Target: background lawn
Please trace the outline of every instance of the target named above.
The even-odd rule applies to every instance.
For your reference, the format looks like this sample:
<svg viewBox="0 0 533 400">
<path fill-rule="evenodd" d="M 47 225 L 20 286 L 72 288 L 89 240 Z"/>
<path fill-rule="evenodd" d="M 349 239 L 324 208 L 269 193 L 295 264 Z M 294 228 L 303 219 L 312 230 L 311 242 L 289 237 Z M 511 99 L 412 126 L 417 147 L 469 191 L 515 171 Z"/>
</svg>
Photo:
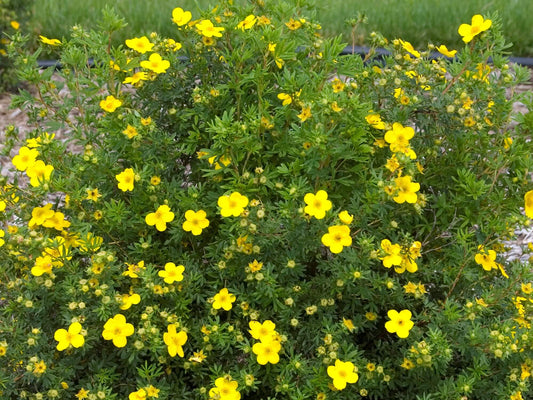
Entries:
<svg viewBox="0 0 533 400">
<path fill-rule="evenodd" d="M 533 56 L 533 0 L 335 0 L 317 1 L 317 16 L 326 34 L 343 34 L 347 44 L 350 40 L 350 29 L 345 23 L 346 18 L 355 17 L 358 11 L 368 16 L 368 24 L 357 30 L 357 45 L 364 44 L 366 36 L 372 31 L 379 31 L 388 39 L 400 38 L 410 41 L 416 47 L 425 48 L 428 42 L 436 44 L 447 44 L 450 49 L 464 46 L 456 30 L 461 23 L 469 23 L 472 16 L 478 13 L 485 15 L 497 11 L 502 19 L 506 38 L 514 44 L 510 51 L 514 56 Z M 75 24 L 81 24 L 86 27 L 96 28 L 95 23 L 100 18 L 100 11 L 106 4 L 114 6 L 120 15 L 124 17 L 128 23 L 128 27 L 116 37 L 116 43 L 123 42 L 126 38 L 148 34 L 153 31 L 172 38 L 174 27 L 170 20 L 172 8 L 180 6 L 193 12 L 193 18 L 199 17 L 199 7 L 203 8 L 217 2 L 204 0 L 154 0 L 134 2 L 130 0 L 40 0 L 35 8 L 33 25 L 35 31 L 48 37 L 61 37 L 68 36 L 70 27 Z M 242 5 L 249 3 L 241 0 Z"/>
</svg>

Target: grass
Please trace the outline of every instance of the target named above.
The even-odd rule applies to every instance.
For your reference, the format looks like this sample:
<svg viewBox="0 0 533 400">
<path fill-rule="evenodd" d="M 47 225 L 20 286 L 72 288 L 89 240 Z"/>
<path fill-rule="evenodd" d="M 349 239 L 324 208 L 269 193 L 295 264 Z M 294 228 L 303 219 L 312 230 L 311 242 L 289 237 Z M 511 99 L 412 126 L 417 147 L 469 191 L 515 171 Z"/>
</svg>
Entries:
<svg viewBox="0 0 533 400">
<path fill-rule="evenodd" d="M 357 44 L 363 44 L 371 31 L 379 31 L 388 39 L 400 38 L 410 41 L 416 47 L 424 48 L 430 42 L 434 44 L 445 44 L 450 48 L 459 48 L 464 46 L 456 30 L 461 23 L 469 23 L 472 15 L 498 12 L 503 24 L 505 36 L 514 44 L 510 51 L 514 56 L 533 56 L 533 25 L 530 20 L 533 13 L 533 1 L 528 0 L 370 0 L 330 0 L 326 2 L 317 0 L 317 16 L 327 35 L 343 34 L 346 42 L 350 42 L 350 28 L 344 23 L 347 18 L 354 17 L 359 11 L 368 17 L 368 23 L 357 30 Z M 128 27 L 116 37 L 116 42 L 122 42 L 127 38 L 147 34 L 155 30 L 164 36 L 172 37 L 174 26 L 170 21 L 172 8 L 179 6 L 192 11 L 194 17 L 199 15 L 198 5 L 204 8 L 215 1 L 201 0 L 157 0 L 134 2 L 130 0 L 40 0 L 34 16 L 34 30 L 46 36 L 59 38 L 68 36 L 70 27 L 76 23 L 88 27 L 95 27 L 95 23 L 99 18 L 101 9 L 107 4 L 111 5 L 128 21 Z"/>
</svg>

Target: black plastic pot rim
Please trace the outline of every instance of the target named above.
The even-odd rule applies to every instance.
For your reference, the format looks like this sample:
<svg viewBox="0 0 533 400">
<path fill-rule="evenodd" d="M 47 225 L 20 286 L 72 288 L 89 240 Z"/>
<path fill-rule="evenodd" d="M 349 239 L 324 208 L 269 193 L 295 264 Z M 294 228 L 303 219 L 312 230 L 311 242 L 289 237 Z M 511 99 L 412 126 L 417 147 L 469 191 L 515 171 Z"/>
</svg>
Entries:
<svg viewBox="0 0 533 400">
<path fill-rule="evenodd" d="M 386 57 L 391 55 L 390 52 L 382 48 L 377 48 L 373 49 L 363 46 L 346 46 L 340 54 L 341 55 L 358 55 L 364 58 L 371 50 L 373 54 L 372 60 L 377 60 L 381 61 Z M 508 58 L 510 62 L 516 64 L 527 67 L 533 68 L 533 57 L 511 57 Z M 38 64 L 39 68 L 44 69 L 52 67 L 56 69 L 61 69 L 62 67 L 61 63 L 56 60 L 38 60 Z M 437 59 L 441 58 L 452 59 L 447 57 L 446 57 L 437 52 L 430 53 L 429 59 Z M 94 65 L 94 61 L 89 58 L 88 63 L 89 67 Z"/>
</svg>

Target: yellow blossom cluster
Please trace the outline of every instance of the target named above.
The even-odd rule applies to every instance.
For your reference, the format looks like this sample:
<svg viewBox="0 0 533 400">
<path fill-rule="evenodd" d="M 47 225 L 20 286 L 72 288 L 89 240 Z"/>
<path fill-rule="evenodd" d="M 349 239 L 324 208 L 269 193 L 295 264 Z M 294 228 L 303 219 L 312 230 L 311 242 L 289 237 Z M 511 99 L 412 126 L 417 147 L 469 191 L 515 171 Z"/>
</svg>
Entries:
<svg viewBox="0 0 533 400">
<path fill-rule="evenodd" d="M 30 181 L 30 185 L 34 187 L 40 186 L 49 181 L 54 168 L 52 165 L 47 164 L 43 161 L 37 159 L 39 153 L 37 149 L 24 146 L 19 149 L 18 154 L 12 158 L 12 164 L 20 171 L 25 171 Z"/>
<path fill-rule="evenodd" d="M 410 246 L 403 246 L 399 244 L 393 244 L 389 239 L 383 239 L 381 242 L 381 250 L 383 254 L 381 258 L 383 265 L 387 268 L 394 267 L 395 272 L 400 273 L 407 271 L 413 273 L 418 270 L 418 266 L 415 260 L 420 257 L 421 243 L 418 241 L 413 242 Z"/>
<path fill-rule="evenodd" d="M 280 358 L 279 353 L 281 350 L 281 338 L 278 332 L 275 331 L 276 325 L 270 320 L 266 320 L 262 323 L 255 321 L 250 321 L 249 324 L 250 329 L 248 333 L 255 339 L 260 341 L 255 343 L 252 348 L 253 353 L 257 355 L 257 361 L 260 365 L 264 365 L 268 363 L 277 364 Z"/>
</svg>

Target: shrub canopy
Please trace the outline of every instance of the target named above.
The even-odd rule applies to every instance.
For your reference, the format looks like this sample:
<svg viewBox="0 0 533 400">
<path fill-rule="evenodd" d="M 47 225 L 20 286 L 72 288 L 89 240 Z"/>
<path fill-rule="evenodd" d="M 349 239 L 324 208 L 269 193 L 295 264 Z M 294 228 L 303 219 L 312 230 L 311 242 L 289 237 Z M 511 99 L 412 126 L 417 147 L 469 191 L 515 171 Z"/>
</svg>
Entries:
<svg viewBox="0 0 533 400">
<path fill-rule="evenodd" d="M 60 48 L 62 71 L 36 70 L 39 51 L 27 55 L 17 43 L 27 39 L 19 35 L 10 50 L 23 79 L 37 88 L 35 94 L 23 91 L 14 103 L 26 108 L 35 127 L 12 153 L 12 178 L 3 177 L 1 246 L 0 383 L 4 398 L 185 399 L 352 399 L 359 396 L 375 399 L 519 399 L 528 390 L 532 365 L 531 309 L 533 298 L 531 264 L 506 261 L 505 252 L 515 227 L 527 222 L 533 206 L 527 202 L 533 167 L 530 153 L 531 113 L 511 122 L 514 85 L 528 78 L 526 70 L 508 65 L 501 52 L 506 48 L 497 16 L 476 16 L 455 59 L 430 59 L 430 50 L 417 50 L 400 38 L 387 44 L 393 55 L 380 59 L 338 55 L 345 45 L 337 38 L 323 38 L 312 11 L 293 2 L 256 2 L 244 9 L 225 2 L 199 15 L 177 7 L 171 16 L 176 36 L 162 39 L 157 33 L 129 40 L 117 49 L 108 45 L 110 37 L 124 23 L 106 10 L 98 32 L 74 26 L 71 39 L 42 38 L 42 45 Z M 387 42 L 377 35 L 376 46 Z"/>
</svg>

